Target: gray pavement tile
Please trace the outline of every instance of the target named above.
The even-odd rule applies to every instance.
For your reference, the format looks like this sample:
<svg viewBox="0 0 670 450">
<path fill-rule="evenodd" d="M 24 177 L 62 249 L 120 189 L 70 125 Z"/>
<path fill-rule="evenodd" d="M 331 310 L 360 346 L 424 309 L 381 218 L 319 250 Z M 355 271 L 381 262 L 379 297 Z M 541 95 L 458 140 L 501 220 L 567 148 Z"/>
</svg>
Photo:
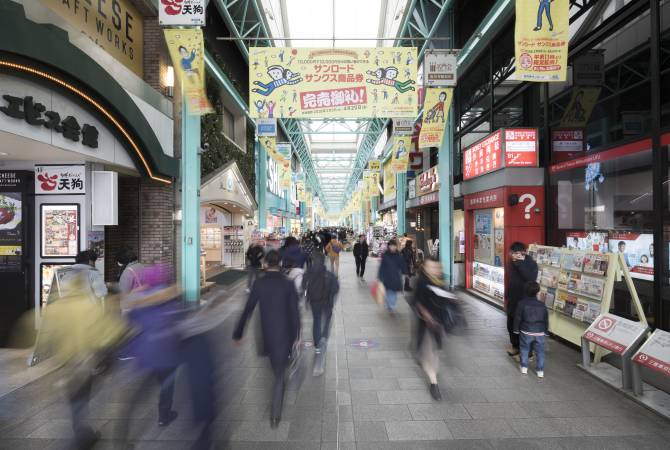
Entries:
<svg viewBox="0 0 670 450">
<path fill-rule="evenodd" d="M 288 441 L 321 441 L 322 431 L 322 422 L 320 417 L 308 420 L 291 420 L 289 426 Z"/>
<path fill-rule="evenodd" d="M 5 438 L 3 434 L 0 438 L 0 450 L 44 450 L 53 445 L 54 441 L 47 439 L 15 439 Z"/>
<path fill-rule="evenodd" d="M 527 437 L 531 438 L 546 437 L 584 436 L 584 434 L 576 425 L 581 419 L 549 418 L 529 418 L 525 419 L 508 419 L 510 425 L 520 437 Z"/>
<path fill-rule="evenodd" d="M 444 385 L 448 387 L 457 388 L 491 388 L 496 387 L 496 382 L 495 377 L 479 377 L 475 376 L 467 377 L 459 377 L 444 375 L 441 379 Z"/>
<path fill-rule="evenodd" d="M 572 418 L 592 415 L 587 412 L 587 410 L 584 404 L 580 402 L 570 401 L 522 401 L 517 403 L 521 409 L 530 414 L 526 417 L 545 418 Z"/>
<path fill-rule="evenodd" d="M 286 441 L 288 438 L 290 423 L 286 421 L 282 421 L 276 429 L 271 429 L 269 418 L 268 420 L 254 421 L 231 422 L 229 426 L 231 441 Z"/>
<path fill-rule="evenodd" d="M 357 443 L 357 450 L 449 450 L 453 449 L 462 450 L 491 450 L 493 449 L 487 440 L 458 441 L 448 440 L 440 440 L 438 441 L 407 441 L 385 442 L 379 442 Z"/>
<path fill-rule="evenodd" d="M 354 379 L 369 379 L 373 378 L 372 368 L 350 368 L 349 370 L 348 368 L 349 378 Z"/>
<path fill-rule="evenodd" d="M 392 422 L 386 422 L 386 428 L 389 440 L 392 441 L 443 440 L 451 439 L 452 436 L 444 421 L 394 421 Z"/>
<path fill-rule="evenodd" d="M 8 426 L 0 431 L 0 435 L 4 438 L 25 438 L 33 432 L 48 423 L 50 419 L 35 419 L 31 418 L 27 419 L 23 418 L 18 418 L 16 422 L 10 426 Z"/>
<path fill-rule="evenodd" d="M 489 441 L 493 448 L 497 450 L 561 450 L 565 448 L 561 444 L 561 440 L 546 438 L 510 438 L 506 439 L 498 439 Z M 605 450 L 607 447 L 601 447 L 601 450 Z"/>
<path fill-rule="evenodd" d="M 354 421 L 394 421 L 411 420 L 412 418 L 408 408 L 406 405 L 358 405 L 354 404 Z"/>
<path fill-rule="evenodd" d="M 407 405 L 414 420 L 434 420 L 457 419 L 471 419 L 471 416 L 462 404 L 438 403 L 434 403 L 430 404 L 415 404 Z"/>
<path fill-rule="evenodd" d="M 465 408 L 472 417 L 476 419 L 495 418 L 520 418 L 537 417 L 536 415 L 532 414 L 517 403 L 513 402 L 504 402 L 502 403 L 468 403 L 464 404 Z"/>
<path fill-rule="evenodd" d="M 59 439 L 69 439 L 73 437 L 73 433 L 71 421 L 68 419 L 53 419 L 31 432 L 25 437 L 32 438 Z M 99 429 L 107 422 L 103 420 L 89 420 L 88 423 L 95 429 Z"/>
<path fill-rule="evenodd" d="M 479 389 L 471 388 L 454 388 L 448 387 L 445 389 L 441 389 L 442 396 L 447 401 L 453 403 L 485 402 L 488 401 Z"/>
<path fill-rule="evenodd" d="M 129 421 L 127 433 L 129 439 L 156 440 L 163 430 L 158 425 L 156 420 L 150 419 L 135 419 Z M 122 428 L 123 424 L 121 420 L 109 420 L 99 429 L 102 439 L 117 439 L 122 437 Z"/>
<path fill-rule="evenodd" d="M 502 389 L 498 388 L 490 389 L 480 389 L 480 393 L 484 396 L 486 402 L 511 402 L 526 401 L 530 399 L 537 401 L 559 401 L 562 399 L 557 395 L 548 393 L 527 387 L 518 388 Z"/>
<path fill-rule="evenodd" d="M 429 403 L 434 401 L 426 388 L 419 390 L 405 390 L 383 391 L 377 391 L 378 398 L 380 404 L 402 404 L 425 403 Z"/>
<path fill-rule="evenodd" d="M 582 417 L 578 419 L 573 419 L 574 428 L 579 431 L 581 435 L 590 436 L 604 436 L 649 435 L 663 432 L 668 430 L 668 425 L 646 420 L 639 417 L 630 416 L 628 417 Z"/>
<path fill-rule="evenodd" d="M 369 391 L 386 390 L 392 390 L 399 389 L 399 386 L 397 380 L 393 378 L 384 378 L 380 379 L 350 379 L 350 386 L 352 391 L 360 391 L 365 390 Z"/>
<path fill-rule="evenodd" d="M 454 439 L 486 439 L 499 438 L 518 437 L 517 433 L 511 427 L 505 419 L 474 419 L 470 420 L 447 420 L 446 423 Z"/>
<path fill-rule="evenodd" d="M 410 390 L 427 389 L 429 385 L 425 377 L 411 377 L 409 378 L 399 378 L 397 379 L 400 389 L 405 390 Z"/>
<path fill-rule="evenodd" d="M 423 372 L 420 368 L 415 366 L 416 367 L 394 367 L 372 368 L 373 376 L 375 378 L 397 378 L 418 377 L 422 376 Z"/>
<path fill-rule="evenodd" d="M 384 441 L 388 441 L 388 434 L 387 434 L 385 422 L 365 421 L 360 421 L 355 423 L 355 434 L 356 442 Z"/>
</svg>

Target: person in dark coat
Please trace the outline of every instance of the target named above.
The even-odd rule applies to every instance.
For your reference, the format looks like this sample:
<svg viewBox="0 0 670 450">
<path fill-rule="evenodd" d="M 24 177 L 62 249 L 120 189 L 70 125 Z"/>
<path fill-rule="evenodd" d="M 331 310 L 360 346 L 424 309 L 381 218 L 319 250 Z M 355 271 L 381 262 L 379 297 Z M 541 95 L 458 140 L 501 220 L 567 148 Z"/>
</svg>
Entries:
<svg viewBox="0 0 670 450">
<path fill-rule="evenodd" d="M 527 374 L 528 370 L 529 354 L 532 348 L 537 356 L 536 367 L 536 373 L 539 379 L 544 377 L 544 362 L 545 358 L 544 349 L 544 344 L 545 336 L 548 332 L 548 313 L 544 303 L 537 298 L 540 288 L 539 284 L 535 281 L 531 281 L 526 284 L 526 296 L 517 306 L 513 328 L 515 334 L 519 335 L 520 345 L 520 369 L 522 374 Z"/>
<path fill-rule="evenodd" d="M 249 292 L 253 284 L 262 268 L 262 260 L 264 256 L 264 251 L 261 246 L 254 242 L 249 247 L 246 253 L 248 272 L 249 270 L 248 278 L 247 289 Z"/>
<path fill-rule="evenodd" d="M 302 250 L 299 241 L 294 237 L 290 236 L 286 238 L 284 247 L 280 251 L 282 259 L 282 267 L 286 269 L 293 267 L 302 269 L 305 266 L 307 258 L 306 254 Z"/>
<path fill-rule="evenodd" d="M 405 282 L 404 287 L 405 290 L 411 290 L 410 285 L 410 280 L 413 275 L 415 271 L 416 263 L 416 254 L 411 240 L 407 239 L 406 238 L 404 248 L 400 251 L 407 267 L 407 272 L 404 277 Z"/>
<path fill-rule="evenodd" d="M 294 283 L 281 273 L 280 264 L 280 254 L 275 250 L 270 250 L 265 257 L 266 269 L 264 275 L 258 278 L 253 286 L 245 307 L 234 332 L 233 338 L 237 343 L 241 340 L 245 326 L 257 304 L 259 304 L 261 328 L 263 337 L 264 350 L 269 358 L 275 375 L 271 412 L 271 427 L 276 428 L 280 423 L 285 384 L 285 374 L 289 361 L 289 356 L 295 342 L 300 338 L 300 317 L 298 307 L 298 298 Z"/>
<path fill-rule="evenodd" d="M 353 255 L 355 259 L 356 267 L 356 272 L 357 276 L 363 279 L 365 270 L 366 260 L 368 256 L 369 252 L 369 248 L 364 233 L 359 236 L 359 241 L 354 245 L 353 250 Z"/>
<path fill-rule="evenodd" d="M 385 299 L 386 307 L 389 312 L 394 312 L 397 300 L 397 294 L 403 290 L 403 284 L 402 280 L 403 274 L 407 274 L 407 267 L 404 260 L 398 250 L 397 242 L 393 239 L 388 242 L 387 250 L 382 256 L 378 276 L 379 281 L 384 285 L 385 291 Z"/>
<path fill-rule="evenodd" d="M 337 278 L 333 273 L 326 270 L 325 263 L 325 258 L 320 254 L 315 254 L 310 268 L 303 278 L 303 289 L 306 293 L 307 301 L 312 311 L 313 319 L 313 338 L 316 353 L 320 354 L 325 351 L 329 333 L 332 314 L 336 295 L 339 290 L 339 284 Z M 315 375 L 320 375 L 320 373 L 315 373 Z"/>
<path fill-rule="evenodd" d="M 520 242 L 515 242 L 510 246 L 511 260 L 508 270 L 508 280 L 505 289 L 505 309 L 507 316 L 507 327 L 509 335 L 511 347 L 507 352 L 510 356 L 515 356 L 519 354 L 519 335 L 514 333 L 514 322 L 516 310 L 519 303 L 526 295 L 525 290 L 526 284 L 530 281 L 536 281 L 538 273 L 538 267 L 536 263 L 527 253 L 527 249 L 526 245 Z"/>
</svg>

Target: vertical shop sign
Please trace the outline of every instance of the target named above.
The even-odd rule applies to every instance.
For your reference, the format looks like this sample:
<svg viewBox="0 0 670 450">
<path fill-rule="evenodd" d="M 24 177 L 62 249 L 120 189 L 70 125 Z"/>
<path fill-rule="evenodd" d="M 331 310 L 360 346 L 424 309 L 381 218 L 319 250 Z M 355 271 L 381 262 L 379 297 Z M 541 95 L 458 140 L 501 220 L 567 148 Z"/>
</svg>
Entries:
<svg viewBox="0 0 670 450">
<path fill-rule="evenodd" d="M 600 86 L 604 84 L 604 52 L 601 50 L 590 50 L 576 57 L 573 63 L 573 84 L 579 86 Z"/>
<path fill-rule="evenodd" d="M 368 168 L 373 171 L 380 171 L 381 167 L 381 165 L 380 160 L 376 159 L 374 160 L 370 160 L 368 163 Z"/>
<path fill-rule="evenodd" d="M 85 194 L 86 174 L 86 169 L 85 165 L 69 165 L 65 166 L 51 165 L 44 165 L 40 166 L 35 166 L 35 194 L 42 195 L 56 194 L 60 195 L 67 194 Z"/>
<path fill-rule="evenodd" d="M 415 178 L 408 181 L 408 198 L 413 200 L 416 196 L 417 189 L 416 187 L 416 183 L 417 179 Z"/>
<path fill-rule="evenodd" d="M 419 148 L 432 147 L 439 147 L 442 142 L 446 123 L 453 98 L 453 89 L 449 88 L 427 88 L 424 105 L 424 110 L 419 140 Z"/>
<path fill-rule="evenodd" d="M 412 135 L 414 130 L 414 119 L 410 118 L 393 118 L 393 134 L 399 136 L 405 136 Z"/>
<path fill-rule="evenodd" d="M 457 83 L 457 57 L 455 51 L 451 50 L 426 50 L 423 65 L 424 85 L 428 87 L 454 87 Z"/>
<path fill-rule="evenodd" d="M 205 26 L 205 14 L 206 4 L 205 0 L 159 0 L 159 24 L 173 26 Z"/>
<path fill-rule="evenodd" d="M 502 129 L 497 131 L 465 150 L 463 161 L 464 166 L 463 171 L 463 179 L 468 180 L 499 169 L 503 167 L 502 154 Z"/>
<path fill-rule="evenodd" d="M 515 47 L 516 70 L 514 74 L 515 79 L 523 81 L 540 82 L 557 82 L 566 80 L 569 33 L 569 0 L 516 0 Z"/>
<path fill-rule="evenodd" d="M 536 167 L 538 164 L 537 156 L 538 152 L 538 134 L 536 129 L 504 129 L 504 136 L 505 165 L 508 167 Z"/>
<path fill-rule="evenodd" d="M 569 129 L 555 129 L 551 131 L 551 147 L 553 153 L 578 153 L 584 151 L 584 129 L 580 128 L 571 128 Z"/>
<path fill-rule="evenodd" d="M 181 29 L 165 29 L 164 33 L 169 52 L 176 72 L 183 87 L 184 93 L 187 99 L 188 108 L 191 115 L 204 115 L 212 112 L 213 110 L 206 95 L 205 84 L 204 49 L 203 34 L 201 28 L 185 28 Z"/>
<path fill-rule="evenodd" d="M 428 194 L 436 191 L 440 188 L 438 173 L 438 166 L 433 166 L 428 170 L 421 173 L 418 177 L 417 191 L 417 195 L 420 196 Z"/>
<path fill-rule="evenodd" d="M 392 159 L 392 168 L 395 173 L 403 173 L 407 171 L 409 159 L 409 152 L 411 144 L 411 136 L 393 136 Z"/>
</svg>

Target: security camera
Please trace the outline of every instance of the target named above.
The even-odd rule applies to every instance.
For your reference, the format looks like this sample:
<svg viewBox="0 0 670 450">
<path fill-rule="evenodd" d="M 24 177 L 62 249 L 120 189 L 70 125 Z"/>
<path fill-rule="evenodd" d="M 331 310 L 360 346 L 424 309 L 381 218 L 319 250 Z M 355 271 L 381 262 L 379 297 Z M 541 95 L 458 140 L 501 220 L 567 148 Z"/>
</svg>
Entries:
<svg viewBox="0 0 670 450">
<path fill-rule="evenodd" d="M 208 151 L 210 146 L 209 143 L 205 142 L 204 144 L 203 142 L 199 150 L 199 154 L 202 154 Z"/>
</svg>

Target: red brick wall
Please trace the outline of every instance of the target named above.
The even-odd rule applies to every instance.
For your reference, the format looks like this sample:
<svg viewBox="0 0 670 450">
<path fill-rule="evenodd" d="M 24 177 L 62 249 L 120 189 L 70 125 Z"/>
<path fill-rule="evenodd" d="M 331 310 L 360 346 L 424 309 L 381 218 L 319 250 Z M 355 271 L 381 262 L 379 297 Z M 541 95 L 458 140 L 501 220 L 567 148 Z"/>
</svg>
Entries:
<svg viewBox="0 0 670 450">
<path fill-rule="evenodd" d="M 124 247 L 128 247 L 137 253 L 139 248 L 139 237 L 140 225 L 138 213 L 140 202 L 139 188 L 140 184 L 140 178 L 119 176 L 119 197 L 118 226 L 109 226 L 105 227 L 105 277 L 106 281 L 116 281 L 119 276 L 119 269 L 116 263 L 116 256 Z"/>
</svg>

